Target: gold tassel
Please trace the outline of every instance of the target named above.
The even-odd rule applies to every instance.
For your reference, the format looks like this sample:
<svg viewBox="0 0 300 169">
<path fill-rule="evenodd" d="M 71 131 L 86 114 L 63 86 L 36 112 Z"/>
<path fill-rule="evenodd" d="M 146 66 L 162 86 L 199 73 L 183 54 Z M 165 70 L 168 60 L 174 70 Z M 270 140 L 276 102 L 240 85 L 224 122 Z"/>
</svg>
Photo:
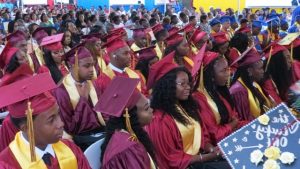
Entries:
<svg viewBox="0 0 300 169">
<path fill-rule="evenodd" d="M 291 60 L 293 63 L 293 48 L 294 46 L 292 41 L 291 46 Z"/>
<path fill-rule="evenodd" d="M 270 51 L 269 58 L 268 58 L 265 70 L 265 73 L 267 71 L 269 63 L 271 58 L 273 47 L 274 46 L 271 46 Z"/>
<path fill-rule="evenodd" d="M 99 66 L 102 74 L 103 71 L 102 62 L 103 59 L 104 61 L 102 51 L 100 48 L 100 56 L 101 62 Z"/>
<path fill-rule="evenodd" d="M 130 134 L 131 135 L 129 139 L 131 141 L 138 141 L 138 139 L 131 126 L 130 119 L 130 114 L 129 116 L 128 107 L 127 109 L 126 107 L 124 116 L 125 118 L 126 128 L 127 130 Z"/>
<path fill-rule="evenodd" d="M 28 107 L 26 111 L 27 116 L 27 120 L 28 134 L 28 138 L 30 146 L 30 152 L 31 158 L 31 162 L 35 162 L 36 161 L 35 144 L 34 134 L 33 125 L 33 119 L 32 117 L 33 109 L 31 109 L 31 103 L 32 102 L 28 101 Z"/>
<path fill-rule="evenodd" d="M 230 88 L 231 80 L 231 75 L 228 77 L 227 83 L 227 87 Z M 232 73 L 229 71 L 231 71 L 230 68 L 231 67 L 227 68 L 230 70 L 227 70 L 231 73 L 230 74 Z"/>
<path fill-rule="evenodd" d="M 165 46 L 164 41 L 161 42 L 161 46 L 162 58 L 163 58 L 165 54 L 164 55 L 165 50 Z"/>
<path fill-rule="evenodd" d="M 75 55 L 75 61 L 73 71 L 74 69 L 74 76 L 76 77 L 74 77 L 76 81 L 79 81 L 79 65 L 78 54 L 78 50 L 76 50 Z"/>
<path fill-rule="evenodd" d="M 202 63 L 200 70 L 200 75 L 199 82 L 198 91 L 200 92 L 204 92 L 204 82 L 203 77 L 204 79 L 203 75 L 204 77 L 203 73 L 204 75 L 204 66 Z"/>
</svg>

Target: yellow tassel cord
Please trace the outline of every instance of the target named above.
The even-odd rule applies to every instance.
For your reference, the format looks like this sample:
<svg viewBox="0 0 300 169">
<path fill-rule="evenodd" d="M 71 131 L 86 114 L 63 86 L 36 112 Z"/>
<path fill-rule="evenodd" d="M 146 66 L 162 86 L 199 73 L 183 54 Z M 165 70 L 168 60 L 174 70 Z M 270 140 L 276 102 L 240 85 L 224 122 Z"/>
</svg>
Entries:
<svg viewBox="0 0 300 169">
<path fill-rule="evenodd" d="M 123 115 L 125 118 L 126 128 L 127 130 L 130 134 L 131 135 L 129 139 L 131 141 L 138 141 L 138 139 L 131 126 L 130 120 L 130 116 L 128 110 L 128 108 L 125 109 L 125 114 Z"/>
<path fill-rule="evenodd" d="M 200 75 L 199 82 L 198 91 L 200 92 L 204 92 L 204 79 L 203 81 L 204 76 L 203 78 L 204 74 L 203 76 L 204 70 L 204 66 L 202 63 L 200 70 Z"/>
<path fill-rule="evenodd" d="M 99 66 L 102 74 L 103 71 L 102 62 L 103 59 L 104 61 L 102 51 L 100 48 L 100 56 L 101 62 Z"/>
<path fill-rule="evenodd" d="M 291 56 L 291 60 L 293 63 L 293 48 L 294 46 L 292 41 L 291 46 L 291 54 L 290 52 Z"/>
<path fill-rule="evenodd" d="M 33 120 L 32 116 L 33 112 L 33 109 L 31 109 L 31 102 L 28 102 L 28 107 L 26 111 L 27 119 L 28 135 L 28 136 L 30 147 L 31 162 L 35 162 L 36 161 L 35 144 L 34 134 L 33 125 Z"/>
<path fill-rule="evenodd" d="M 147 44 L 146 43 L 147 46 L 145 47 L 149 47 L 151 42 L 151 37 L 149 33 L 146 34 L 146 38 Z"/>
<path fill-rule="evenodd" d="M 271 47 L 269 57 L 267 61 L 267 63 L 265 69 L 265 73 L 267 71 L 269 63 L 271 58 L 273 47 L 272 45 Z"/>
<path fill-rule="evenodd" d="M 231 80 L 231 76 L 229 76 L 227 82 L 227 87 L 230 88 Z M 228 69 L 229 73 L 231 70 L 229 67 Z"/>
<path fill-rule="evenodd" d="M 76 77 L 74 77 L 76 81 L 79 81 L 79 65 L 78 54 L 78 50 L 76 50 L 75 55 L 75 62 L 73 68 L 74 72 L 74 76 Z"/>
<path fill-rule="evenodd" d="M 161 42 L 161 46 L 160 50 L 161 48 L 162 58 L 166 55 L 164 54 L 165 52 L 165 45 L 163 41 Z"/>
</svg>

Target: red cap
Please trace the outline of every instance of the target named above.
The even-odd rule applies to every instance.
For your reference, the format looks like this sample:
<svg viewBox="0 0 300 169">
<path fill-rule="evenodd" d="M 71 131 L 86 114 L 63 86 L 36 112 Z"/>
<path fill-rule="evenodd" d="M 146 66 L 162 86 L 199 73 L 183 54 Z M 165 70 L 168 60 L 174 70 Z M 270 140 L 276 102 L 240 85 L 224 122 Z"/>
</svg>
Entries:
<svg viewBox="0 0 300 169">
<path fill-rule="evenodd" d="M 191 71 L 192 76 L 195 77 L 201 66 L 202 62 L 205 52 L 207 44 L 208 43 L 205 43 L 194 58 L 194 60 L 193 58 L 194 65 Z"/>
<path fill-rule="evenodd" d="M 85 49 L 84 45 L 86 44 L 82 43 L 78 45 L 73 48 L 65 54 L 65 58 L 71 63 L 74 64 L 75 62 L 75 57 L 77 51 L 78 60 L 80 60 L 88 57 L 92 57 L 91 53 L 90 52 L 86 47 Z"/>
<path fill-rule="evenodd" d="M 247 33 L 251 32 L 251 29 L 248 27 L 243 27 L 239 29 L 235 32 L 242 33 Z"/>
<path fill-rule="evenodd" d="M 44 47 L 46 49 L 51 51 L 55 51 L 59 50 L 63 48 L 61 41 L 62 41 L 63 37 L 64 34 L 62 33 L 60 34 L 59 34 L 51 36 L 44 37 L 41 42 L 40 46 Z"/>
<path fill-rule="evenodd" d="M 187 33 L 193 32 L 195 28 L 193 24 L 190 23 L 188 24 L 182 28 L 183 31 Z"/>
<path fill-rule="evenodd" d="M 121 35 L 117 35 L 119 36 L 115 36 L 108 38 L 106 43 L 102 45 L 104 46 L 101 47 L 106 47 L 107 54 L 108 53 L 110 53 L 117 50 L 118 49 L 128 46 L 126 42 L 122 39 Z"/>
<path fill-rule="evenodd" d="M 81 36 L 81 40 L 82 39 L 86 42 L 94 43 L 101 40 L 101 34 L 99 33 L 92 33 L 94 34 L 90 34 Z"/>
<path fill-rule="evenodd" d="M 48 73 L 42 73 L 44 74 L 39 74 L 35 76 L 31 76 L 2 87 L 0 89 L 0 107 L 8 106 L 8 110 L 11 116 L 15 118 L 21 118 L 26 117 L 27 104 L 29 100 L 31 103 L 31 107 L 33 110 L 33 115 L 37 115 L 46 111 L 50 108 L 54 106 L 56 102 L 54 98 L 48 91 L 54 89 L 56 86 L 52 79 L 51 75 Z M 8 97 L 12 95 L 14 97 Z"/>
<path fill-rule="evenodd" d="M 205 67 L 218 57 L 219 57 L 219 53 L 207 51 L 208 52 L 205 52 L 203 59 L 203 66 Z"/>
<path fill-rule="evenodd" d="M 146 28 L 135 28 L 137 29 L 132 29 L 133 33 L 132 37 L 135 38 L 139 38 L 137 37 L 142 38 L 146 38 L 147 37 L 147 33 Z"/>
<path fill-rule="evenodd" d="M 228 39 L 225 33 L 223 32 L 220 32 L 212 34 L 213 39 L 217 44 L 221 44 L 229 41 L 228 40 Z"/>
<path fill-rule="evenodd" d="M 147 84 L 147 88 L 149 89 L 153 88 L 152 87 L 155 83 L 157 81 L 162 77 L 173 69 L 178 67 L 178 64 L 175 63 L 173 59 L 174 59 L 175 53 L 175 51 L 172 52 L 156 63 L 151 66 L 149 71 L 149 75 Z"/>
<path fill-rule="evenodd" d="M 167 37 L 165 41 L 167 46 L 171 46 L 176 44 L 182 41 L 183 41 L 184 37 L 183 35 L 179 33 L 180 31 L 180 30 L 175 33 L 171 34 L 170 34 L 168 38 Z"/>
<path fill-rule="evenodd" d="M 152 28 L 153 33 L 155 34 L 159 32 L 160 31 L 164 30 L 164 26 L 163 28 L 162 24 L 158 23 L 159 24 L 154 25 Z"/>
<path fill-rule="evenodd" d="M 244 67 L 255 63 L 261 60 L 262 58 L 255 48 L 254 47 L 253 45 L 252 47 L 250 47 L 245 51 L 241 54 L 241 56 L 234 61 L 231 65 L 235 65 L 233 64 L 238 63 L 238 67 Z"/>
<path fill-rule="evenodd" d="M 15 81 L 18 81 L 16 80 L 22 78 L 20 77 L 32 76 L 34 72 L 32 70 L 28 64 L 22 64 L 12 73 L 7 73 L 1 78 L 0 87 L 7 85 Z"/>
<path fill-rule="evenodd" d="M 110 30 L 109 34 L 123 34 L 121 35 L 126 34 L 127 34 L 126 29 L 125 31 L 124 27 L 120 27 L 122 28 L 117 28 Z"/>
<path fill-rule="evenodd" d="M 181 30 L 177 27 L 173 26 L 172 28 L 168 30 L 170 36 L 173 34 L 178 32 L 179 31 Z"/>
<path fill-rule="evenodd" d="M 24 33 L 21 31 L 17 30 L 17 31 L 13 33 L 8 35 L 6 38 L 6 39 L 8 43 L 8 45 L 14 46 L 13 45 L 20 41 L 26 40 L 26 38 L 25 33 Z"/>
<path fill-rule="evenodd" d="M 157 55 L 157 54 L 155 50 L 155 46 L 151 46 L 149 47 L 143 48 L 137 51 L 135 51 L 136 54 L 139 61 L 144 60 L 150 60 L 158 56 Z"/>
<path fill-rule="evenodd" d="M 48 36 L 48 33 L 46 31 L 46 27 L 38 27 L 32 34 L 32 36 L 37 42 L 39 44 L 41 43 L 42 39 Z"/>
<path fill-rule="evenodd" d="M 16 52 L 20 49 L 13 47 L 11 47 L 8 45 L 7 44 L 0 55 L 0 69 L 4 69 L 7 64 L 8 64 L 15 53 L 18 53 Z"/>
<path fill-rule="evenodd" d="M 279 52 L 287 50 L 287 48 L 283 46 L 276 43 L 273 43 L 271 46 L 270 50 L 269 50 L 265 56 L 267 60 L 270 56 L 272 56 L 276 54 Z M 272 47 L 272 51 L 271 49 Z"/>
<path fill-rule="evenodd" d="M 136 105 L 141 96 L 140 92 L 137 91 L 136 88 L 139 82 L 139 79 L 128 78 L 124 77 L 116 76 L 112 81 L 110 84 L 103 93 L 95 107 L 95 110 L 111 116 L 117 117 L 121 117 L 121 116 L 124 112 L 127 107 L 129 111 L 131 109 Z"/>
<path fill-rule="evenodd" d="M 202 38 L 208 34 L 204 31 L 199 30 L 201 29 L 196 29 L 192 35 L 190 39 L 190 42 L 191 40 L 194 44 L 198 43 L 201 39 L 204 39 Z"/>
</svg>

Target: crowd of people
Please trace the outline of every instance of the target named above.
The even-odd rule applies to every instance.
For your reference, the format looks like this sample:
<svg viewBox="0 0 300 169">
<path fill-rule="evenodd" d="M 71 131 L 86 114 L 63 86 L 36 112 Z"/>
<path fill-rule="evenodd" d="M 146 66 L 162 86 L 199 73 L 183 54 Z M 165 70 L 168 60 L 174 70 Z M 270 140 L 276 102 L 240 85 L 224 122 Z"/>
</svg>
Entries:
<svg viewBox="0 0 300 169">
<path fill-rule="evenodd" d="M 60 9 L 36 6 L 19 9 L 1 9 L 0 90 L 0 107 L 2 112 L 8 112 L 0 128 L 0 168 L 77 168 L 86 169 L 90 168 L 88 161 L 82 152 L 99 140 L 104 139 L 101 149 L 100 163 L 102 169 L 140 168 L 181 169 L 226 169 L 230 167 L 216 143 L 282 102 L 286 103 L 297 116 L 299 100 L 290 97 L 291 89 L 300 77 L 300 8 L 273 10 L 266 8 L 257 10 L 245 9 L 240 14 L 229 8 L 225 11 L 211 7 L 209 12 L 205 12 L 200 6 L 200 13 L 194 8 L 189 9 L 185 8 L 177 13 L 170 5 L 164 14 L 157 9 L 148 10 L 142 5 L 136 9 L 132 7 L 126 12 L 122 6 L 115 9 L 106 10 L 91 8 Z"/>
</svg>

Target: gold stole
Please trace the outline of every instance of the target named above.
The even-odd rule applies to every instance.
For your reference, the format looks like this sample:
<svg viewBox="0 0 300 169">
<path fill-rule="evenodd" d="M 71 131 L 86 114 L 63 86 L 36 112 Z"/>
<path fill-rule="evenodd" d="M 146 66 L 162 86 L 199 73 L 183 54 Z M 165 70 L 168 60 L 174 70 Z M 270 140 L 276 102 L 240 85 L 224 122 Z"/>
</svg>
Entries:
<svg viewBox="0 0 300 169">
<path fill-rule="evenodd" d="M 147 153 L 150 160 L 150 169 L 156 169 L 154 162 L 152 158 L 149 153 Z"/>
<path fill-rule="evenodd" d="M 45 63 L 43 57 L 43 53 L 39 47 L 38 46 L 35 50 L 34 48 L 34 52 L 40 65 L 44 65 Z"/>
<path fill-rule="evenodd" d="M 142 49 L 135 44 L 137 43 L 133 43 L 130 48 L 131 48 L 134 52 L 139 50 Z"/>
<path fill-rule="evenodd" d="M 105 70 L 107 66 L 104 60 L 102 59 L 104 58 L 98 57 L 97 58 L 97 62 L 101 72 L 103 72 L 103 70 Z"/>
<path fill-rule="evenodd" d="M 79 100 L 81 96 L 79 94 L 75 84 L 71 75 L 71 73 L 70 73 L 63 79 L 63 83 L 67 91 L 70 98 L 70 100 L 74 110 L 75 110 Z M 89 79 L 87 82 L 89 86 L 90 90 L 89 92 L 89 96 L 91 99 L 94 107 L 96 105 L 98 101 L 98 97 L 97 96 L 96 91 L 91 81 Z M 97 116 L 98 120 L 99 121 L 101 125 L 105 126 L 105 122 L 103 118 L 101 113 L 96 111 Z"/>
<path fill-rule="evenodd" d="M 261 115 L 260 103 L 259 103 L 257 99 L 255 99 L 251 91 L 247 87 L 244 83 L 240 77 L 238 80 L 243 86 L 243 87 L 247 89 L 249 103 L 250 109 L 251 114 L 256 118 Z M 264 94 L 262 91 L 261 87 L 255 82 L 253 84 L 258 90 L 264 98 L 266 101 L 267 107 L 270 107 L 270 103 L 268 99 Z"/>
<path fill-rule="evenodd" d="M 129 68 L 125 68 L 125 72 L 129 77 L 130 78 L 138 79 L 142 80 L 140 76 L 134 71 Z M 108 66 L 107 66 L 103 73 L 107 75 L 110 79 L 112 79 L 116 76 L 112 69 Z M 141 83 L 140 81 L 137 87 L 138 90 L 141 91 Z"/>
<path fill-rule="evenodd" d="M 161 58 L 162 60 L 163 55 L 162 51 L 158 44 L 159 43 L 156 43 L 155 50 L 157 55 L 160 61 Z"/>
<path fill-rule="evenodd" d="M 14 140 L 10 143 L 9 147 L 22 169 L 47 169 L 47 167 L 42 159 L 42 157 L 38 157 L 36 162 L 31 162 L 30 151 L 29 145 L 25 144 L 21 137 L 21 132 L 18 132 L 16 135 Z M 60 167 L 60 169 L 64 169 L 73 168 L 75 169 L 78 168 L 77 160 L 75 155 L 69 147 L 59 140 L 57 143 L 53 144 L 52 145 L 53 148 Z"/>
<path fill-rule="evenodd" d="M 183 59 L 184 59 L 187 64 L 188 62 L 188 64 L 192 69 L 194 65 L 194 64 L 193 60 L 186 56 L 184 56 Z"/>
<path fill-rule="evenodd" d="M 26 54 L 26 55 L 28 62 L 28 63 L 30 67 L 33 72 L 36 72 L 35 69 L 31 56 L 28 54 Z"/>
<path fill-rule="evenodd" d="M 216 104 L 204 88 L 204 92 L 203 93 L 206 97 L 207 102 L 209 105 L 211 109 L 212 110 L 215 117 L 216 123 L 219 124 L 220 124 L 221 118 L 220 114 L 219 113 L 218 108 Z"/>
<path fill-rule="evenodd" d="M 174 119 L 175 122 L 177 127 L 178 128 L 182 138 L 183 144 L 183 148 L 185 153 L 192 155 L 196 155 L 199 153 L 201 145 L 201 127 L 199 123 L 192 118 L 188 116 L 186 112 L 180 106 L 176 105 L 176 106 L 178 110 L 184 117 L 188 119 L 190 124 L 186 125 L 183 124 L 179 122 Z"/>
</svg>

